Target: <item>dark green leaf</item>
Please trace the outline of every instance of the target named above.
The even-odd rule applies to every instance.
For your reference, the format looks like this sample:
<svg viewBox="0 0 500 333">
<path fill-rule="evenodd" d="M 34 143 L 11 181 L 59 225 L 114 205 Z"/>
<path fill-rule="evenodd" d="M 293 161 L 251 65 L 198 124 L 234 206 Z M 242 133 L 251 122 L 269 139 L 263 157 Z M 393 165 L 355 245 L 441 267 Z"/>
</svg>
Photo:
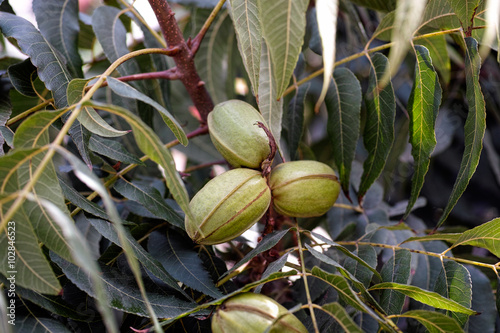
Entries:
<svg viewBox="0 0 500 333">
<path fill-rule="evenodd" d="M 49 318 L 37 317 L 19 317 L 21 318 L 16 318 L 15 322 L 16 332 L 25 332 L 48 333 L 71 333 L 72 331 L 62 323 L 53 319 Z"/>
<path fill-rule="evenodd" d="M 288 254 L 290 253 L 285 253 L 287 254 L 282 255 L 279 259 L 269 264 L 265 271 L 263 273 L 260 279 L 264 279 L 268 277 L 272 274 L 278 272 L 283 268 L 286 263 L 288 259 Z M 262 284 L 257 287 L 255 291 L 256 293 L 260 293 L 264 285 Z"/>
<path fill-rule="evenodd" d="M 481 62 L 477 47 L 477 41 L 470 37 L 465 39 L 467 48 L 465 58 L 466 93 L 469 109 L 464 129 L 465 133 L 465 150 L 462 159 L 459 172 L 447 205 L 436 227 L 437 228 L 442 225 L 465 190 L 478 165 L 482 147 L 482 141 L 485 133 L 486 125 L 486 112 L 484 99 L 479 82 L 479 78 Z"/>
<path fill-rule="evenodd" d="M 410 318 L 414 319 L 418 321 L 427 329 L 429 333 L 447 333 L 452 332 L 459 333 L 464 331 L 457 322 L 457 321 L 449 317 L 438 312 L 429 311 L 423 310 L 411 310 L 413 311 L 408 311 L 401 315 L 396 316 Z"/>
<path fill-rule="evenodd" d="M 165 220 L 174 225 L 184 230 L 184 219 L 167 204 L 165 200 L 157 189 L 153 187 L 140 186 L 121 179 L 114 186 L 115 190 L 128 199 L 141 203 L 145 208 L 158 217 Z"/>
<path fill-rule="evenodd" d="M 161 263 L 167 272 L 174 278 L 189 287 L 215 298 L 221 297 L 222 293 L 217 288 L 203 265 L 201 260 L 185 238 L 180 237 L 176 232 L 168 231 L 164 234 L 159 232 L 155 232 L 150 235 L 148 243 L 148 249 L 152 256 Z"/>
<path fill-rule="evenodd" d="M 88 146 L 91 133 L 77 120 L 72 124 L 72 126 L 68 132 L 76 146 L 80 155 L 87 166 L 91 169 L 92 167 L 92 161 L 91 161 L 89 148 Z"/>
<path fill-rule="evenodd" d="M 369 154 L 363 165 L 363 173 L 358 193 L 358 201 L 360 201 L 373 183 L 380 175 L 385 165 L 386 161 L 394 140 L 394 124 L 396 104 L 394 92 L 390 80 L 381 91 L 379 88 L 379 82 L 389 66 L 387 57 L 377 52 L 371 59 L 371 66 L 369 84 L 367 94 L 365 98 L 367 117 L 363 135 L 363 142 Z"/>
<path fill-rule="evenodd" d="M 389 12 L 389 11 L 393 11 L 396 7 L 396 0 L 352 0 L 350 1 L 358 5 L 377 10 Z"/>
<path fill-rule="evenodd" d="M 279 99 L 288 86 L 289 82 L 298 59 L 305 32 L 306 20 L 305 14 L 307 9 L 308 1 L 302 0 L 281 0 L 269 1 L 259 0 L 260 18 L 262 33 L 270 52 L 273 65 L 273 76 L 276 82 L 276 91 L 272 98 Z"/>
<path fill-rule="evenodd" d="M 102 273 L 99 278 L 105 287 L 106 298 L 110 307 L 129 313 L 144 317 L 149 317 L 146 304 L 132 276 L 123 273 L 112 267 L 101 265 Z M 148 298 L 156 314 L 160 317 L 171 318 L 190 310 L 197 306 L 193 303 L 180 300 L 172 296 L 161 294 L 154 292 L 147 292 Z M 94 286 L 88 275 L 80 268 L 68 262 L 57 256 L 51 255 L 53 260 L 63 271 L 70 280 L 82 290 L 91 296 L 95 296 Z"/>
<path fill-rule="evenodd" d="M 260 66 L 261 48 L 262 33 L 259 18 L 258 0 L 230 0 L 231 10 L 230 14 L 233 21 L 235 31 L 238 42 L 238 47 L 243 60 L 244 65 L 249 77 L 254 95 L 257 95 L 258 91 Z"/>
<path fill-rule="evenodd" d="M 127 229 L 125 229 L 125 235 L 129 243 L 133 249 L 139 262 L 155 276 L 174 289 L 184 294 L 185 294 L 174 279 L 153 256 L 144 249 L 133 237 Z M 89 219 L 89 221 L 96 230 L 103 236 L 120 247 L 120 240 L 116 231 L 112 224 L 102 220 L 94 219 Z"/>
<path fill-rule="evenodd" d="M 428 50 L 422 46 L 414 46 L 417 60 L 415 67 L 415 75 L 413 87 L 410 96 L 407 107 L 410 120 L 409 130 L 412 147 L 412 155 L 414 159 L 414 172 L 412 178 L 412 184 L 411 195 L 403 219 L 406 219 L 410 213 L 419 195 L 423 185 L 425 176 L 428 170 L 430 162 L 430 157 L 436 145 L 435 129 L 435 123 L 441 100 L 442 93 L 437 74 L 434 69 Z"/>
<path fill-rule="evenodd" d="M 64 107 L 67 105 L 66 92 L 66 88 L 72 77 L 66 68 L 65 63 L 58 51 L 54 49 L 31 23 L 24 19 L 5 12 L 0 12 L 0 28 L 5 36 L 16 39 L 19 46 L 23 52 L 30 56 L 32 64 L 38 69 L 39 77 L 45 84 L 48 89 L 52 91 L 55 101 L 56 107 Z"/>
<path fill-rule="evenodd" d="M 360 127 L 360 115 L 362 95 L 361 94 L 361 88 L 358 80 L 351 71 L 346 68 L 338 68 L 334 72 L 325 100 L 325 104 L 328 112 L 327 130 L 332 146 L 335 163 L 338 169 L 341 185 L 345 195 L 348 196 L 351 167 L 353 161 L 359 135 Z"/>
<path fill-rule="evenodd" d="M 182 145 L 187 146 L 188 140 L 181 126 L 177 121 L 165 108 L 155 101 L 149 97 L 127 84 L 111 77 L 108 77 L 107 80 L 109 87 L 117 94 L 123 97 L 133 98 L 139 100 L 152 106 L 159 111 L 163 119 L 172 131 Z"/>
<path fill-rule="evenodd" d="M 393 257 L 390 258 L 384 265 L 381 270 L 382 281 L 387 282 L 395 282 L 399 284 L 407 284 L 410 276 L 410 269 L 411 255 L 408 250 L 396 250 Z M 405 296 L 391 289 L 382 291 L 380 299 L 380 304 L 385 311 L 389 314 L 397 314 L 401 313 L 404 304 Z"/>
<path fill-rule="evenodd" d="M 335 302 L 336 303 L 330 303 L 323 306 L 322 308 L 337 321 L 342 328 L 345 332 L 354 333 L 361 333 L 363 332 L 356 324 L 344 308 L 340 304 Z"/>
<path fill-rule="evenodd" d="M 22 62 L 12 65 L 8 69 L 8 74 L 11 82 L 15 89 L 22 94 L 26 96 L 33 97 L 39 97 L 34 89 L 33 83 L 37 77 L 36 67 L 32 64 L 29 58 Z"/>
<path fill-rule="evenodd" d="M 224 277 L 231 273 L 235 270 L 240 267 L 259 254 L 272 248 L 279 242 L 290 229 L 284 229 L 286 230 L 275 231 L 271 233 L 264 236 L 257 246 L 252 250 L 247 253 L 244 258 L 237 263 L 221 277 Z"/>
<path fill-rule="evenodd" d="M 429 51 L 433 64 L 435 68 L 441 76 L 443 82 L 446 86 L 450 81 L 451 73 L 450 75 L 451 70 L 450 57 L 448 53 L 446 39 L 444 35 L 440 35 L 426 38 L 419 39 L 414 42 L 425 47 L 429 50 Z"/>
<path fill-rule="evenodd" d="M 95 135 L 92 135 L 89 140 L 89 149 L 99 154 L 120 162 L 130 164 L 134 164 L 145 165 L 139 158 L 132 154 L 119 142 L 115 140 L 106 139 Z"/>
<path fill-rule="evenodd" d="M 374 274 L 372 270 L 369 269 L 358 261 L 349 257 L 344 260 L 344 267 L 350 271 L 357 279 L 363 283 L 365 287 L 369 286 L 371 281 Z M 377 254 L 374 248 L 370 246 L 359 246 L 357 255 L 365 261 L 371 267 L 375 268 L 377 264 Z"/>
<path fill-rule="evenodd" d="M 305 100 L 311 83 L 307 83 L 306 85 L 300 86 L 295 95 L 290 102 L 288 106 L 287 119 L 288 148 L 290 153 L 291 160 L 297 160 L 297 152 L 302 136 L 304 129 L 304 116 Z"/>
<path fill-rule="evenodd" d="M 470 308 L 472 297 L 472 284 L 470 274 L 466 268 L 460 264 L 459 264 L 454 261 L 447 261 L 442 264 L 442 270 L 436 281 L 434 289 L 437 293 L 454 301 L 467 308 Z M 466 313 L 452 312 L 451 316 L 457 320 L 462 327 L 466 324 L 469 315 L 474 313 Z"/>
<path fill-rule="evenodd" d="M 495 324 L 497 316 L 497 312 L 495 308 L 495 297 L 492 288 L 490 279 L 481 271 L 479 269 L 469 265 L 467 268 L 471 276 L 472 282 L 472 300 L 471 307 L 481 315 L 469 317 L 468 328 L 469 332 L 495 332 Z"/>
<path fill-rule="evenodd" d="M 40 31 L 50 44 L 62 54 L 67 61 L 67 67 L 73 77 L 83 77 L 82 66 L 82 61 L 78 52 L 79 23 L 78 18 L 79 11 L 78 2 L 67 0 L 33 0 L 33 11 L 37 20 L 38 27 Z"/>
</svg>

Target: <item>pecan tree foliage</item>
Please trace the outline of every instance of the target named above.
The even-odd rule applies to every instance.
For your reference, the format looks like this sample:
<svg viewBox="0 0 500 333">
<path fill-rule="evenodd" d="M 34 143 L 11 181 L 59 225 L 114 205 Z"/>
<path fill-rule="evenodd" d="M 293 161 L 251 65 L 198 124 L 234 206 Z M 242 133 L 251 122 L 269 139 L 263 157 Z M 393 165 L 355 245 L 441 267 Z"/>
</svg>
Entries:
<svg viewBox="0 0 500 333">
<path fill-rule="evenodd" d="M 123 331 L 209 332 L 212 313 L 229 297 L 248 291 L 265 294 L 287 307 L 311 332 L 422 332 L 493 332 L 498 315 L 495 304 L 500 236 L 498 205 L 500 176 L 499 137 L 499 8 L 496 0 L 309 1 L 305 0 L 149 0 L 160 27 L 156 32 L 132 4 L 124 0 L 105 1 L 90 13 L 79 13 L 76 0 L 33 0 L 37 27 L 14 13 L 7 0 L 1 0 L 0 117 L 0 271 L 2 332 L 15 332 L 17 328 L 56 332 Z M 190 199 L 214 174 L 214 165 L 228 168 L 207 137 L 206 117 L 216 104 L 236 98 L 254 105 L 265 119 L 278 151 L 276 161 L 317 160 L 334 167 L 344 192 L 327 214 L 319 217 L 294 219 L 269 211 L 250 233 L 218 246 L 199 246 L 186 236 L 184 221 Z M 6 323 L 6 305 L 16 299 L 16 327 Z M 9 56 L 3 51 L 9 42 L 28 57 L 24 60 Z M 11 261 L 15 263 L 15 298 L 8 293 Z M 187 159 L 186 165 L 174 164 L 173 151 Z M 6 255 L 15 248 L 15 260 Z"/>
</svg>

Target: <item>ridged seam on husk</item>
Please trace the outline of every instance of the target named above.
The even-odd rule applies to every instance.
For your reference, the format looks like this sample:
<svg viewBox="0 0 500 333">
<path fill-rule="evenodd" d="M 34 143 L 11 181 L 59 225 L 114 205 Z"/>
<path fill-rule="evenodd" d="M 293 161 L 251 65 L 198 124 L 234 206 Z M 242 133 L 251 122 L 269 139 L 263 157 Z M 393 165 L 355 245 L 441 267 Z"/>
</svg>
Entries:
<svg viewBox="0 0 500 333">
<path fill-rule="evenodd" d="M 212 142 L 215 144 L 213 145 L 218 145 L 222 147 L 224 147 L 225 150 L 230 152 L 234 155 L 232 156 L 236 156 L 240 157 L 241 160 L 245 162 L 245 164 L 249 165 L 253 164 L 248 160 L 243 158 L 239 155 L 233 150 L 228 148 L 227 145 L 224 144 L 223 146 L 222 142 L 223 142 L 215 132 L 216 131 L 210 132 L 210 135 L 216 138 L 215 143 L 213 139 Z M 244 163 L 239 163 L 239 165 L 242 165 Z M 220 151 L 219 148 L 218 151 Z"/>
<path fill-rule="evenodd" d="M 219 229 L 217 229 L 213 231 L 204 237 L 204 238 L 208 238 L 209 237 L 218 230 L 232 221 L 237 217 L 242 214 L 242 212 L 252 204 L 262 197 L 268 190 L 269 192 L 269 189 L 266 185 L 266 188 L 257 195 L 254 199 L 241 209 L 227 221 L 219 226 Z M 262 217 L 267 209 L 263 211 L 263 213 L 259 216 L 259 220 Z"/>
<path fill-rule="evenodd" d="M 271 190 L 273 190 L 278 189 L 298 181 L 309 179 L 317 179 L 321 180 L 323 179 L 327 180 L 330 179 L 334 181 L 338 181 L 338 179 L 335 175 L 329 174 L 311 174 L 313 175 L 308 175 L 297 177 L 285 182 L 281 182 L 277 185 L 275 186 L 271 186 Z"/>
<path fill-rule="evenodd" d="M 199 235 L 204 238 L 208 237 L 202 233 L 201 229 L 204 225 L 215 213 L 221 206 L 225 201 L 225 199 L 229 198 L 231 196 L 241 188 L 249 181 L 253 178 L 256 177 L 260 177 L 260 175 L 255 173 L 250 175 L 245 179 L 237 186 L 234 187 L 232 191 L 222 198 L 219 201 L 212 209 L 209 213 L 202 221 L 197 227 L 197 230 L 193 236 L 193 238 L 195 241 L 199 239 Z M 211 234 L 214 232 L 210 233 Z"/>
<path fill-rule="evenodd" d="M 271 321 L 270 327 L 272 328 L 278 325 L 286 326 L 285 327 L 294 331 L 300 333 L 303 331 L 298 330 L 292 325 L 285 321 L 286 316 L 292 316 L 294 315 L 287 311 L 282 313 L 278 313 L 277 318 L 263 311 L 252 306 L 248 306 L 239 304 L 237 305 L 230 304 L 228 305 L 223 305 L 223 308 L 216 312 L 216 316 L 220 317 L 220 311 L 224 312 L 233 311 L 241 311 L 253 314 L 256 314 L 263 317 Z"/>
</svg>

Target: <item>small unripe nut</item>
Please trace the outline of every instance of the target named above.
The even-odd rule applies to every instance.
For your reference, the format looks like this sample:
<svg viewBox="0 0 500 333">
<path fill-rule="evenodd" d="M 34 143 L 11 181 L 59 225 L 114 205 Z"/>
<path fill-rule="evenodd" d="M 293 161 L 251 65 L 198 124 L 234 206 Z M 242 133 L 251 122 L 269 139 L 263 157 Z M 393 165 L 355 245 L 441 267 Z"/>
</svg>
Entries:
<svg viewBox="0 0 500 333">
<path fill-rule="evenodd" d="M 293 217 L 310 217 L 323 215 L 331 208 L 337 199 L 340 191 L 340 185 L 334 171 L 327 165 L 323 163 L 315 161 L 294 161 L 292 162 L 282 163 L 272 170 L 269 183 L 272 191 L 274 206 L 277 212 L 281 214 Z"/>
<path fill-rule="evenodd" d="M 226 172 L 210 180 L 192 199 L 190 204 L 193 220 L 186 217 L 185 224 L 186 232 L 197 243 L 209 245 L 222 243 L 234 239 L 252 226 L 262 217 L 269 207 L 271 199 L 271 193 L 266 181 L 258 171 L 245 168 L 238 168 Z"/>
<path fill-rule="evenodd" d="M 287 309 L 269 297 L 260 294 L 250 293 L 243 293 L 230 298 L 220 306 L 213 316 L 211 325 L 213 333 L 227 333 L 231 332 L 246 333 L 261 333 L 265 332 L 276 333 L 306 333 L 308 332 L 304 325 L 291 313 L 287 313 Z"/>
<path fill-rule="evenodd" d="M 237 100 L 229 100 L 215 106 L 212 112 L 210 112 L 207 119 L 210 137 L 215 147 L 226 160 L 234 167 L 246 167 L 254 169 L 260 168 L 262 162 L 267 158 L 270 153 L 269 141 L 265 131 L 257 126 L 257 121 L 266 124 L 261 114 L 252 106 L 245 102 Z"/>
</svg>

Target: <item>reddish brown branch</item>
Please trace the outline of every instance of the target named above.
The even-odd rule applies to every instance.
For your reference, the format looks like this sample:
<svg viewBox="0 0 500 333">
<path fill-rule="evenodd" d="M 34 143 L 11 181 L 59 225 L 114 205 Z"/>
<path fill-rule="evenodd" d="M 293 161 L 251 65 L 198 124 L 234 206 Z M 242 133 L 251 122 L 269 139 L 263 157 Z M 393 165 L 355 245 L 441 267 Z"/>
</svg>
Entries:
<svg viewBox="0 0 500 333">
<path fill-rule="evenodd" d="M 180 51 L 172 57 L 175 62 L 179 78 L 184 85 L 201 117 L 201 123 L 205 125 L 208 114 L 214 107 L 212 100 L 205 87 L 205 83 L 200 78 L 196 70 L 193 58 L 191 51 L 183 37 L 175 18 L 175 16 L 166 0 L 148 0 L 156 16 L 165 39 L 169 48 L 179 47 Z"/>
</svg>

